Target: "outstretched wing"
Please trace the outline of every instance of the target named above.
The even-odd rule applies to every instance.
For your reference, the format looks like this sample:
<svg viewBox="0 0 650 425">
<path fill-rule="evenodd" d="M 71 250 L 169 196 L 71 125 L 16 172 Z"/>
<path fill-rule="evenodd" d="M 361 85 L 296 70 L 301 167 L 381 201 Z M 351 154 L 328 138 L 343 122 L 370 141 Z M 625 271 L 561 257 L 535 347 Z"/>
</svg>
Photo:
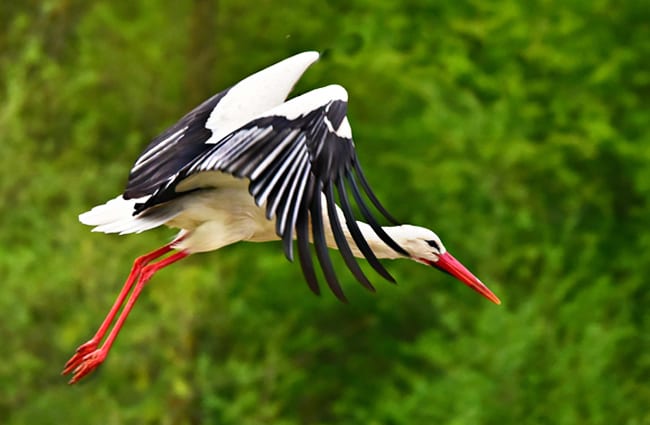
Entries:
<svg viewBox="0 0 650 425">
<path fill-rule="evenodd" d="M 174 125 L 151 141 L 135 162 L 130 172 L 128 183 L 123 195 L 124 199 L 131 199 L 150 195 L 167 180 L 204 151 L 211 147 L 205 143 L 210 139 L 212 132 L 206 125 L 210 115 L 228 92 L 227 89 L 215 95 L 187 114 Z"/>
<path fill-rule="evenodd" d="M 309 66 L 319 58 L 318 52 L 303 52 L 268 67 L 242 80 L 230 88 L 215 95 L 187 114 L 173 126 L 157 137 L 150 143 L 136 161 L 131 170 L 126 189 L 123 195 L 125 200 L 148 196 L 165 183 L 180 170 L 202 153 L 211 149 L 214 143 L 260 114 L 284 102 L 294 85 Z"/>
<path fill-rule="evenodd" d="M 310 228 L 317 257 L 329 286 L 338 299 L 346 300 L 335 274 L 326 244 L 323 215 L 327 214 L 330 229 L 345 263 L 360 283 L 369 289 L 374 289 L 358 265 L 349 246 L 337 213 L 336 200 L 337 196 L 348 229 L 357 247 L 375 269 L 388 280 L 394 281 L 373 253 L 358 226 L 348 194 L 349 189 L 363 217 L 382 240 L 397 252 L 407 256 L 407 252 L 385 233 L 365 202 L 362 191 L 379 211 L 391 221 L 395 222 L 380 204 L 368 185 L 357 160 L 347 116 L 347 92 L 340 86 L 333 85 L 312 91 L 289 101 L 269 111 L 228 135 L 201 154 L 157 191 L 147 202 L 139 206 L 138 212 L 183 195 L 175 190 L 184 179 L 201 172 L 220 171 L 250 179 L 249 191 L 258 206 L 265 206 L 267 219 L 275 218 L 277 235 L 282 239 L 286 257 L 293 259 L 293 238 L 295 233 L 299 258 L 307 283 L 314 292 L 320 293 L 309 246 Z"/>
</svg>

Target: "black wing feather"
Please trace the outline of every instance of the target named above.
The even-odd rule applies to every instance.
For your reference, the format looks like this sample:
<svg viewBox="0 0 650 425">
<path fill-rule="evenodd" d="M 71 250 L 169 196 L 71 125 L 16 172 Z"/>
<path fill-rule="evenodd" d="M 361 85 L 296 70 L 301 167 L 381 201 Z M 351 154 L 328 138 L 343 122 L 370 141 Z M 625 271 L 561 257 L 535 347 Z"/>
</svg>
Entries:
<svg viewBox="0 0 650 425">
<path fill-rule="evenodd" d="M 328 285 L 332 291 L 341 302 L 348 302 L 338 281 L 329 255 L 324 233 L 321 200 L 322 184 L 319 180 L 316 184 L 316 189 L 312 198 L 310 206 L 310 213 L 312 228 L 313 242 L 319 262 L 320 263 Z"/>
<path fill-rule="evenodd" d="M 366 194 L 373 204 L 384 216 L 387 219 L 394 225 L 398 225 L 399 223 L 383 206 L 378 199 L 370 187 L 361 168 L 359 163 L 355 160 L 353 163 L 356 174 Z"/>
<path fill-rule="evenodd" d="M 210 98 L 188 113 L 175 124 L 153 140 L 149 144 L 138 158 L 131 170 L 126 188 L 123 195 L 125 199 L 131 199 L 149 195 L 165 183 L 181 169 L 194 160 L 202 153 L 213 147 L 204 143 L 212 136 L 212 131 L 205 126 L 210 115 L 222 98 L 228 93 L 229 88 Z"/>
<path fill-rule="evenodd" d="M 186 178 L 200 172 L 217 170 L 250 179 L 249 191 L 259 206 L 266 204 L 266 216 L 270 219 L 275 216 L 276 232 L 283 242 L 283 248 L 288 259 L 293 260 L 293 236 L 295 231 L 297 249 L 302 270 L 310 289 L 318 294 L 319 288 L 309 246 L 310 232 L 320 265 L 327 283 L 334 294 L 342 301 L 346 299 L 335 273 L 328 251 L 323 220 L 323 194 L 327 206 L 330 229 L 346 265 L 363 286 L 374 292 L 373 287 L 358 265 L 349 245 L 336 210 L 335 195 L 336 189 L 348 230 L 359 250 L 380 275 L 390 281 L 395 281 L 381 264 L 369 246 L 356 222 L 350 201 L 347 195 L 346 181 L 364 218 L 383 242 L 402 255 L 408 255 L 404 249 L 386 234 L 366 204 L 355 178 L 356 174 L 364 193 L 379 212 L 391 221 L 396 222 L 380 203 L 367 182 L 357 161 L 352 140 L 336 132 L 346 118 L 347 102 L 340 100 L 331 100 L 297 117 L 288 118 L 279 114 L 273 114 L 254 120 L 196 154 L 195 158 L 158 186 L 156 191 L 147 201 L 136 208 L 137 213 L 185 194 L 176 190 L 177 185 Z"/>
<path fill-rule="evenodd" d="M 344 181 L 341 175 L 337 181 L 338 191 L 341 203 L 341 208 L 344 214 L 348 228 L 357 246 L 372 267 L 383 277 L 390 282 L 395 283 L 395 280 L 379 261 L 363 236 L 353 215 L 352 214 L 352 209 L 347 194 Z"/>
<path fill-rule="evenodd" d="M 332 232 L 342 257 L 350 270 L 360 283 L 370 291 L 375 292 L 375 289 L 364 274 L 356 261 L 344 234 L 343 230 L 336 211 L 332 182 L 328 182 L 324 192 L 326 197 L 327 207 L 329 220 L 332 227 Z"/>
<path fill-rule="evenodd" d="M 287 220 L 284 227 L 285 231 L 283 235 L 283 242 L 285 254 L 291 262 L 293 259 L 293 232 L 294 228 L 289 224 L 296 222 L 301 206 L 301 202 L 310 170 L 305 166 L 297 183 L 297 189 L 293 194 L 291 201 L 286 204 L 286 208 L 290 208 L 287 214 Z"/>
<path fill-rule="evenodd" d="M 309 178 L 308 189 L 305 193 L 304 197 L 301 201 L 301 208 L 299 209 L 296 226 L 297 240 L 297 244 L 300 263 L 304 276 L 309 287 L 316 295 L 320 295 L 320 290 L 311 255 L 309 243 L 309 210 L 308 206 L 311 200 L 311 194 L 314 184 L 314 179 L 312 175 Z"/>
<path fill-rule="evenodd" d="M 408 253 L 388 235 L 386 233 L 381 226 L 376 220 L 365 203 L 362 198 L 354 177 L 350 173 L 348 180 L 352 189 L 353 196 L 362 214 L 368 223 L 379 237 L 390 247 L 401 254 L 408 256 Z"/>
</svg>

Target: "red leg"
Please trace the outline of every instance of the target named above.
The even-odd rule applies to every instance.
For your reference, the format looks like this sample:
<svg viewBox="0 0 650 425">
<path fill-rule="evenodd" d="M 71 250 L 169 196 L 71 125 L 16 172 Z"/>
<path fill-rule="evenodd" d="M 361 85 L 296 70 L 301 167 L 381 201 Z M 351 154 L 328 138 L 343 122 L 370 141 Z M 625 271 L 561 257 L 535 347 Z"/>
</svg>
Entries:
<svg viewBox="0 0 650 425">
<path fill-rule="evenodd" d="M 96 349 L 108 330 L 116 315 L 122 306 L 127 296 L 140 274 L 142 268 L 157 258 L 171 251 L 172 242 L 156 250 L 141 256 L 135 260 L 129 275 L 124 285 L 112 307 L 94 336 L 90 340 L 78 347 L 75 353 L 65 366 L 62 374 L 67 374 L 76 368 L 81 362 L 83 357 Z"/>
<path fill-rule="evenodd" d="M 157 271 L 188 256 L 189 253 L 182 251 L 171 255 L 164 259 L 144 267 L 129 299 L 124 307 L 111 331 L 101 347 L 85 355 L 79 362 L 69 383 L 73 384 L 94 370 L 104 361 L 127 317 L 133 308 L 137 299 L 145 285 Z"/>
<path fill-rule="evenodd" d="M 75 354 L 66 364 L 62 374 L 67 374 L 75 370 L 76 374 L 69 383 L 74 383 L 97 366 L 101 361 L 78 377 L 80 367 L 87 363 L 89 357 L 94 356 L 99 352 L 103 352 L 102 362 L 106 355 L 139 294 L 146 283 L 156 271 L 190 254 L 179 252 L 154 264 L 148 265 L 153 260 L 171 251 L 173 246 L 179 240 L 175 241 L 160 248 L 135 260 L 133 267 L 125 284 L 108 314 L 93 338 L 78 348 Z M 107 339 L 101 349 L 96 349 L 116 316 L 133 285 L 137 281 L 135 289 Z"/>
</svg>

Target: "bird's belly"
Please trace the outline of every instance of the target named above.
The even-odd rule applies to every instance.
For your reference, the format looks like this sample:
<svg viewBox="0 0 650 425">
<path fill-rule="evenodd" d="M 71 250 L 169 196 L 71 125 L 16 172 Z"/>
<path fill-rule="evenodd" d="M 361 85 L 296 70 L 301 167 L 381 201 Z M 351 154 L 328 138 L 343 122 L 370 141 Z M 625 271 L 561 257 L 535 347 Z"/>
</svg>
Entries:
<svg viewBox="0 0 650 425">
<path fill-rule="evenodd" d="M 263 208 L 258 207 L 245 188 L 225 187 L 226 188 L 202 189 L 179 198 L 177 202 L 182 202 L 182 212 L 166 224 L 170 227 L 183 229 L 184 238 L 177 244 L 177 248 L 195 252 L 211 251 L 242 240 L 260 242 L 279 239 L 275 234 L 274 223 L 265 217 Z"/>
</svg>

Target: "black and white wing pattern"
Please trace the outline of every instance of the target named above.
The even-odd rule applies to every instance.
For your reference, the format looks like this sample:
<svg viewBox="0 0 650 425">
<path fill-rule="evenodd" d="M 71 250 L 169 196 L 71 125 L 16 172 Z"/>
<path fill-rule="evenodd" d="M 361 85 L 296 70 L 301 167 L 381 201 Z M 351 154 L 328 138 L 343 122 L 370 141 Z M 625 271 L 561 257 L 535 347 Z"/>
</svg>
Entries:
<svg viewBox="0 0 650 425">
<path fill-rule="evenodd" d="M 139 198 L 151 194 L 158 188 L 165 183 L 181 169 L 199 155 L 210 147 L 207 143 L 213 132 L 206 126 L 208 119 L 219 103 L 228 94 L 228 88 L 207 100 L 187 114 L 171 127 L 151 141 L 136 161 L 130 172 L 128 183 L 123 195 L 125 199 Z"/>
<path fill-rule="evenodd" d="M 200 172 L 221 171 L 250 180 L 249 191 L 258 206 L 265 207 L 267 219 L 275 218 L 276 232 L 282 240 L 286 256 L 292 261 L 294 247 L 293 240 L 295 232 L 299 260 L 309 287 L 318 295 L 319 289 L 309 246 L 310 230 L 317 257 L 330 288 L 341 301 L 346 300 L 335 274 L 326 244 L 323 215 L 325 203 L 331 231 L 345 263 L 362 285 L 374 291 L 373 287 L 359 267 L 348 244 L 335 205 L 337 196 L 349 232 L 358 248 L 377 272 L 390 281 L 395 281 L 377 259 L 364 237 L 355 219 L 348 189 L 362 216 L 385 243 L 401 255 L 409 254 L 384 232 L 365 201 L 362 192 L 381 213 L 392 222 L 397 223 L 381 205 L 367 183 L 357 159 L 347 117 L 347 93 L 343 87 L 334 85 L 312 91 L 282 104 L 227 135 L 200 155 L 164 185 L 145 203 L 138 206 L 136 213 L 183 195 L 175 189 L 185 179 Z"/>
<path fill-rule="evenodd" d="M 211 149 L 214 143 L 260 114 L 284 102 L 293 87 L 308 67 L 320 57 L 317 52 L 309 51 L 292 56 L 245 78 L 233 86 L 213 96 L 191 111 L 170 128 L 150 142 L 132 167 L 126 189 L 123 195 L 124 199 L 140 198 L 150 195 L 190 162 L 202 153 Z"/>
</svg>

